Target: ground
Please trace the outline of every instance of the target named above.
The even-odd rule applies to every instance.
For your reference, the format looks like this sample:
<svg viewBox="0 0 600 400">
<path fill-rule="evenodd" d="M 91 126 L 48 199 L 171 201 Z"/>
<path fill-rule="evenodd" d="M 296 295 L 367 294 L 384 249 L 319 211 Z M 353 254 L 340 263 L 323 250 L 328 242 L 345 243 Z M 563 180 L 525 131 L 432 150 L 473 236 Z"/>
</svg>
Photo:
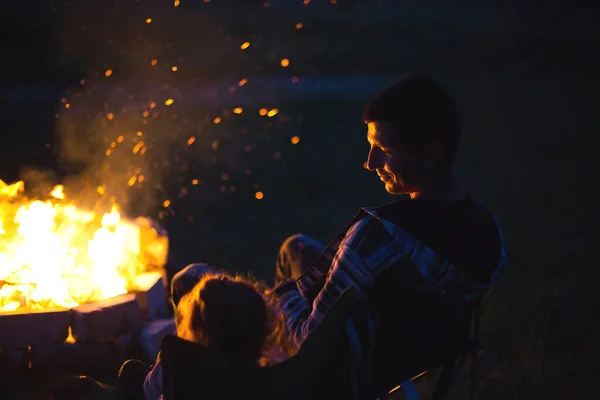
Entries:
<svg viewBox="0 0 600 400">
<path fill-rule="evenodd" d="M 37 133 L 36 139 L 26 143 L 15 136 L 6 143 L 16 149 L 5 176 L 15 178 L 22 163 L 57 170 L 59 178 L 70 178 L 95 170 L 108 159 L 111 168 L 93 178 L 107 184 L 131 214 L 147 214 L 160 219 L 171 237 L 172 267 L 202 260 L 271 281 L 278 245 L 289 235 L 300 231 L 327 242 L 360 207 L 392 201 L 377 178 L 362 168 L 368 149 L 359 110 L 370 97 L 406 72 L 432 74 L 455 94 L 464 122 L 464 139 L 457 164 L 471 191 L 493 208 L 503 228 L 511 266 L 486 301 L 482 327 L 488 345 L 481 355 L 478 390 L 485 399 L 528 398 L 593 398 L 599 360 L 600 325 L 594 313 L 600 300 L 595 289 L 599 215 L 595 203 L 598 137 L 595 115 L 599 85 L 592 35 L 596 35 L 591 10 L 542 10 L 538 13 L 515 7 L 440 6 L 420 7 L 382 2 L 384 8 L 360 6 L 354 13 L 338 13 L 335 9 L 290 7 L 282 17 L 274 0 L 272 7 L 239 13 L 232 9 L 192 7 L 165 8 L 158 4 L 128 6 L 112 0 L 99 22 L 89 1 L 85 7 L 60 10 L 53 65 L 58 72 L 53 82 L 70 82 L 63 92 L 44 86 L 13 86 L 1 97 L 11 135 Z M 128 147 L 116 162 L 102 156 L 109 142 L 124 133 L 126 142 L 135 139 L 136 130 L 143 130 L 150 149 L 144 159 L 134 158 Z M 125 184 L 135 168 L 142 168 L 148 183 L 129 190 Z M 145 125 L 139 115 L 154 100 L 160 115 Z M 279 114 L 271 118 L 258 115 L 259 108 L 279 108 Z M 168 97 L 176 101 L 170 109 L 162 104 Z M 287 56 L 290 67 L 283 69 L 279 61 Z M 252 43 L 246 52 L 238 48 L 245 41 Z M 49 125 L 56 129 L 54 143 L 49 134 Z M 65 111 L 61 98 L 74 105 Z M 151 59 L 158 58 L 157 69 L 151 69 Z M 231 112 L 238 106 L 244 109 L 240 116 Z M 111 67 L 114 75 L 109 79 L 103 75 Z M 301 139 L 295 146 L 289 141 L 296 135 Z M 264 192 L 261 201 L 255 198 L 256 191 Z M 109 111 L 118 116 L 107 122 Z M 80 74 L 87 82 L 79 87 Z M 463 376 L 456 390 L 466 384 Z"/>
</svg>

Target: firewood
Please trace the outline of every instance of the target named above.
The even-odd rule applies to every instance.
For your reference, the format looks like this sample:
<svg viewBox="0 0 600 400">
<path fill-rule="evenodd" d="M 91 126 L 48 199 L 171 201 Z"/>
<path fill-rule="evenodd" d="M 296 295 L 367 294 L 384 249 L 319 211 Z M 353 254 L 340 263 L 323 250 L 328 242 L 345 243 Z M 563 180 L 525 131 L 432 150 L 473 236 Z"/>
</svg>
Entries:
<svg viewBox="0 0 600 400">
<path fill-rule="evenodd" d="M 120 335 L 136 331 L 141 326 L 141 311 L 135 293 L 129 293 L 107 299 L 81 305 L 71 310 L 73 316 L 72 327 L 72 334 L 76 341 L 80 343 L 97 342 L 105 341 Z"/>
<path fill-rule="evenodd" d="M 0 349 L 15 349 L 24 348 L 31 346 L 45 345 L 64 342 L 68 335 L 68 329 L 71 319 L 71 315 L 69 310 L 54 310 L 50 311 L 37 311 L 26 313 L 8 313 L 0 314 Z"/>
<path fill-rule="evenodd" d="M 140 334 L 140 342 L 144 356 L 150 362 L 154 362 L 160 350 L 163 337 L 169 334 L 175 334 L 176 331 L 175 326 L 175 322 L 173 318 L 151 321 L 144 326 Z"/>
<path fill-rule="evenodd" d="M 162 273 L 158 272 L 147 272 L 139 275 L 133 280 L 134 288 L 130 291 L 136 294 L 140 307 L 142 315 L 142 321 L 153 321 L 168 316 L 168 307 L 166 289 Z"/>
</svg>

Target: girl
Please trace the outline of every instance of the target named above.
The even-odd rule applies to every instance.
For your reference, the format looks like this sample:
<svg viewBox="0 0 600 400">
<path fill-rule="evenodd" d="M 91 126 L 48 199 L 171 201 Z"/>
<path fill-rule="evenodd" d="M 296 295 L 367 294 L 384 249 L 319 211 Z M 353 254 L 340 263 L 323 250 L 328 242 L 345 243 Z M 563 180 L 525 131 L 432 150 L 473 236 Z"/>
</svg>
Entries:
<svg viewBox="0 0 600 400">
<path fill-rule="evenodd" d="M 296 351 L 296 346 L 288 341 L 282 317 L 272 299 L 267 296 L 259 285 L 239 277 L 232 277 L 225 274 L 210 273 L 203 276 L 191 290 L 181 298 L 176 308 L 177 335 L 183 339 L 202 344 L 230 359 L 240 363 L 268 365 L 282 361 Z M 144 385 L 144 390 L 147 400 L 158 400 L 162 398 L 162 369 L 159 355 L 156 364 L 147 376 Z"/>
</svg>

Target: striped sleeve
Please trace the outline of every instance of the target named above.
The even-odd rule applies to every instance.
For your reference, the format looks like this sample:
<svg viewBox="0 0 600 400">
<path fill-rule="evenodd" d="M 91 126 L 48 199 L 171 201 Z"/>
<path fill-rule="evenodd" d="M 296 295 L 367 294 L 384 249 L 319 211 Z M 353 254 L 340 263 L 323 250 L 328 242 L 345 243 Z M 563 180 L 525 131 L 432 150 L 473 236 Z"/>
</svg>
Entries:
<svg viewBox="0 0 600 400">
<path fill-rule="evenodd" d="M 326 313 L 344 290 L 351 286 L 356 286 L 359 301 L 366 301 L 370 291 L 379 275 L 402 257 L 399 246 L 376 219 L 370 216 L 366 216 L 354 224 L 348 231 L 339 246 L 331 265 L 325 284 L 314 300 L 312 304 L 297 291 L 288 293 L 280 299 L 281 305 L 287 318 L 289 331 L 301 343 L 323 318 Z"/>
<path fill-rule="evenodd" d="M 366 302 L 370 292 L 379 276 L 390 267 L 395 268 L 399 286 L 440 297 L 453 297 L 468 301 L 474 300 L 491 287 L 478 282 L 460 268 L 446 260 L 408 232 L 386 220 L 381 218 L 372 210 L 364 209 L 362 214 L 337 241 L 330 249 L 330 254 L 326 251 L 311 272 L 299 279 L 294 290 L 285 293 L 279 300 L 279 304 L 286 317 L 289 332 L 301 343 L 323 318 L 325 314 L 344 290 L 352 286 L 356 287 L 359 302 Z M 502 244 L 501 259 L 496 271 L 492 285 L 506 266 L 506 252 Z M 311 290 L 317 292 L 312 295 Z"/>
</svg>

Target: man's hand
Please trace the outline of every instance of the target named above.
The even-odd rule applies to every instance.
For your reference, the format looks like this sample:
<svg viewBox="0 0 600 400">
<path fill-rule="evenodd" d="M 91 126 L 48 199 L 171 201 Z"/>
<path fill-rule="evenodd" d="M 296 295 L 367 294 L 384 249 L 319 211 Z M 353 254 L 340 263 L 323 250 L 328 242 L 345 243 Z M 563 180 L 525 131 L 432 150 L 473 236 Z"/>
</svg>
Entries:
<svg viewBox="0 0 600 400">
<path fill-rule="evenodd" d="M 276 297 L 280 297 L 286 293 L 290 292 L 291 291 L 298 290 L 295 279 L 291 279 L 280 282 L 272 291 L 272 292 Z"/>
</svg>

